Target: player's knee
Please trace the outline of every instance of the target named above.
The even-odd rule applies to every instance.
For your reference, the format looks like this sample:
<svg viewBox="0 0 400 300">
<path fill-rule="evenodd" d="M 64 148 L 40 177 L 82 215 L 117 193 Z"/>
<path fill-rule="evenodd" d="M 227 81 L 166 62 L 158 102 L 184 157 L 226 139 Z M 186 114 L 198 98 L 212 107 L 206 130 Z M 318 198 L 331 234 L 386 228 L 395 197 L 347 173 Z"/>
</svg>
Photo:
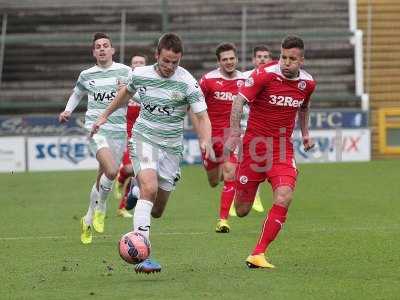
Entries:
<svg viewBox="0 0 400 300">
<path fill-rule="evenodd" d="M 274 204 L 282 206 L 287 207 L 289 206 L 292 200 L 293 196 L 292 192 L 279 192 L 281 193 L 277 193 L 277 194 L 275 197 Z"/>
<path fill-rule="evenodd" d="M 209 180 L 209 185 L 213 188 L 217 186 L 218 186 L 219 182 L 218 180 Z"/>
<path fill-rule="evenodd" d="M 112 169 L 110 170 L 105 170 L 104 173 L 106 177 L 112 180 L 113 180 L 117 177 L 118 173 L 118 169 Z"/>
<path fill-rule="evenodd" d="M 237 203 L 235 204 L 236 212 L 237 216 L 240 217 L 244 217 L 248 215 L 250 211 L 251 207 L 252 206 L 248 203 Z"/>
<path fill-rule="evenodd" d="M 124 167 L 124 171 L 129 175 L 131 176 L 134 175 L 133 169 L 132 165 L 125 165 Z"/>
<path fill-rule="evenodd" d="M 142 199 L 156 199 L 158 187 L 150 184 L 144 184 L 142 183 L 140 187 L 140 195 Z"/>
<path fill-rule="evenodd" d="M 235 178 L 235 169 L 231 167 L 225 167 L 224 165 L 223 172 L 223 177 L 224 181 L 233 181 Z"/>
<path fill-rule="evenodd" d="M 248 215 L 249 211 L 250 210 L 245 209 L 241 209 L 237 208 L 236 211 L 237 216 L 240 217 L 244 217 Z"/>
<path fill-rule="evenodd" d="M 224 179 L 224 181 L 234 181 L 235 179 L 235 173 L 233 172 L 229 173 L 225 173 L 223 177 Z"/>
<path fill-rule="evenodd" d="M 151 212 L 152 217 L 155 218 L 160 218 L 162 216 L 163 212 L 162 210 L 158 209 L 154 209 L 154 206 Z"/>
</svg>

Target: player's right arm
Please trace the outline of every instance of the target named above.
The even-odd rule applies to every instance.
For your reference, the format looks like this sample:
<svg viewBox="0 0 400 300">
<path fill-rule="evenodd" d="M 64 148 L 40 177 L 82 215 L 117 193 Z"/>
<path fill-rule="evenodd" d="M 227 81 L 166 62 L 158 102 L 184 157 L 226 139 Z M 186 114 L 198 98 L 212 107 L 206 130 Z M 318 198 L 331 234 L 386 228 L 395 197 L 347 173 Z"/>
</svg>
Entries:
<svg viewBox="0 0 400 300">
<path fill-rule="evenodd" d="M 234 99 L 233 101 L 230 118 L 230 127 L 228 135 L 228 138 L 225 144 L 225 146 L 228 150 L 232 152 L 233 151 L 237 148 L 240 142 L 241 131 L 240 127 L 240 123 L 242 116 L 243 111 L 243 107 L 246 101 L 246 100 L 242 95 L 238 94 Z"/>
<path fill-rule="evenodd" d="M 207 98 L 208 94 L 207 80 L 205 76 L 207 75 L 203 75 L 199 82 L 199 85 L 202 92 L 205 98 Z"/>
<path fill-rule="evenodd" d="M 246 101 L 251 102 L 255 99 L 258 94 L 264 87 L 266 76 L 265 70 L 261 67 L 253 72 L 246 80 L 244 85 L 240 87 L 238 95 L 235 98 L 233 102 L 230 119 L 230 128 L 227 141 L 226 140 L 225 146 L 229 151 L 234 151 L 240 142 L 241 131 L 240 126 L 240 122 L 242 117 L 243 111 L 243 107 Z"/>
<path fill-rule="evenodd" d="M 87 90 L 83 84 L 82 74 L 81 73 L 71 95 L 70 96 L 64 111 L 59 114 L 59 118 L 58 118 L 60 123 L 66 122 L 69 120 L 72 113 L 78 105 L 82 98 L 87 94 Z"/>
<path fill-rule="evenodd" d="M 131 91 L 130 89 L 129 91 L 127 86 L 124 86 L 119 90 L 117 95 L 102 114 L 93 125 L 90 135 L 91 136 L 92 136 L 97 133 L 99 129 L 102 124 L 106 123 L 107 119 L 114 111 L 123 106 L 128 104 L 129 101 L 132 96 Z"/>
</svg>

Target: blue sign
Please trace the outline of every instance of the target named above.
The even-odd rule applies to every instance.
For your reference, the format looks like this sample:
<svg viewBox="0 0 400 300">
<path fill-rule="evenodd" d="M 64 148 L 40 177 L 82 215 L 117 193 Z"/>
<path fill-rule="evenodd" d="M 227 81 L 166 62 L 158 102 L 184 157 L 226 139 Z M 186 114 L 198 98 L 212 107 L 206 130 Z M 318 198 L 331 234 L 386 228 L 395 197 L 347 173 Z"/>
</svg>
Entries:
<svg viewBox="0 0 400 300">
<path fill-rule="evenodd" d="M 0 136 L 50 136 L 54 135 L 56 136 L 64 134 L 65 132 L 74 129 L 81 130 L 82 134 L 84 134 L 84 115 L 78 115 L 72 116 L 69 122 L 65 123 L 58 123 L 58 115 L 48 116 L 50 115 L 34 116 L 27 115 L 29 116 L 0 116 Z"/>
<path fill-rule="evenodd" d="M 368 116 L 366 112 L 360 111 L 316 111 L 310 110 L 310 118 L 309 127 L 311 130 L 316 129 L 339 129 L 337 128 L 349 129 L 366 128 L 368 125 Z"/>
</svg>

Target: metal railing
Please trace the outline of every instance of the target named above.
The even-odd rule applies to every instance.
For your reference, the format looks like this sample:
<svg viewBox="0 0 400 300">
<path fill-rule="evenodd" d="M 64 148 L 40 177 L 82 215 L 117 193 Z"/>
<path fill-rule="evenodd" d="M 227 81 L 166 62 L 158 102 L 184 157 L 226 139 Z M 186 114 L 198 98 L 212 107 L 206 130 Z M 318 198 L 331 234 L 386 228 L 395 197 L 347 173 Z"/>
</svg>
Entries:
<svg viewBox="0 0 400 300">
<path fill-rule="evenodd" d="M 355 76 L 355 92 L 357 96 L 361 97 L 361 106 L 364 111 L 367 111 L 369 108 L 369 95 L 365 93 L 364 88 L 364 72 L 363 49 L 363 32 L 357 28 L 357 0 L 349 0 L 349 29 L 353 35 L 350 40 L 354 47 Z"/>
</svg>

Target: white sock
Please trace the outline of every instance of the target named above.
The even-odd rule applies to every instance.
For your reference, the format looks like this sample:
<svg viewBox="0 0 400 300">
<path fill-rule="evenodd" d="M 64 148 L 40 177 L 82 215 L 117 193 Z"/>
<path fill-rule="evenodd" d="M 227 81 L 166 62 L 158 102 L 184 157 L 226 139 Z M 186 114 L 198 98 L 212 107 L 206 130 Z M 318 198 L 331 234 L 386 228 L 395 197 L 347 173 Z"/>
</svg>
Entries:
<svg viewBox="0 0 400 300">
<path fill-rule="evenodd" d="M 138 232 L 142 234 L 149 240 L 150 230 L 151 216 L 151 212 L 153 205 L 154 204 L 150 201 L 142 199 L 138 199 L 134 212 L 133 219 L 133 230 Z"/>
<path fill-rule="evenodd" d="M 85 223 L 89 225 L 91 225 L 93 220 L 94 210 L 98 202 L 99 198 L 99 194 L 96 187 L 96 182 L 95 182 L 90 193 L 90 200 L 88 210 L 84 218 Z"/>
<path fill-rule="evenodd" d="M 113 182 L 114 181 L 110 179 L 103 174 L 100 179 L 99 184 L 99 195 L 100 195 L 98 204 L 97 209 L 104 213 L 105 213 L 106 209 L 106 201 L 108 196 L 112 189 Z"/>
</svg>

